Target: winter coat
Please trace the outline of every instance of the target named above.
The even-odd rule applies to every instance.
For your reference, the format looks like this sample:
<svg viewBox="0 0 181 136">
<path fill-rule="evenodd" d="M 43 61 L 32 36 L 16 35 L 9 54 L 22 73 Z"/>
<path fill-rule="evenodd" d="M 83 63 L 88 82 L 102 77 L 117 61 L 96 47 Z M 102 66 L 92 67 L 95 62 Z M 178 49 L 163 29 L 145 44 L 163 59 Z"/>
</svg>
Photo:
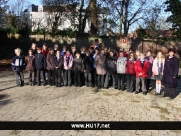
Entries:
<svg viewBox="0 0 181 136">
<path fill-rule="evenodd" d="M 92 57 L 88 56 L 86 56 L 83 60 L 83 70 L 86 70 L 86 73 L 90 73 L 92 71 L 93 67 L 93 61 Z"/>
<path fill-rule="evenodd" d="M 159 75 L 158 70 L 158 63 L 157 59 L 158 58 L 154 59 L 152 69 L 153 74 L 155 75 Z M 161 65 L 162 63 L 162 70 L 161 74 L 163 75 L 164 66 L 165 62 L 165 61 L 166 60 L 162 61 Z"/>
<path fill-rule="evenodd" d="M 62 69 L 63 65 L 63 59 L 61 55 L 60 55 L 58 59 L 57 56 L 55 57 L 54 62 L 55 66 L 59 68 L 57 69 Z"/>
<path fill-rule="evenodd" d="M 73 60 L 73 71 L 77 72 L 81 72 L 83 67 L 82 60 L 82 58 L 79 58 L 79 60 L 76 56 Z"/>
<path fill-rule="evenodd" d="M 176 88 L 177 86 L 177 81 L 179 69 L 179 59 L 175 56 L 169 59 L 169 57 L 166 58 L 164 67 L 163 76 L 162 84 L 167 87 L 172 88 Z M 172 78 L 175 77 L 177 78 Z"/>
<path fill-rule="evenodd" d="M 135 65 L 136 61 L 133 61 L 127 60 L 126 73 L 127 74 L 135 75 L 136 74 L 135 69 Z"/>
<path fill-rule="evenodd" d="M 98 75 L 105 75 L 106 73 L 106 56 L 100 54 L 96 56 L 95 63 L 96 71 Z"/>
<path fill-rule="evenodd" d="M 116 64 L 117 68 L 117 73 L 120 74 L 125 74 L 126 72 L 127 58 L 125 57 L 121 57 L 117 59 L 117 66 Z"/>
<path fill-rule="evenodd" d="M 69 66 L 69 69 L 71 69 L 73 65 L 73 57 L 70 53 L 69 57 L 70 57 L 68 66 L 67 65 L 66 56 L 68 55 L 64 55 L 63 57 L 63 61 L 64 69 L 67 70 L 68 70 L 68 68 Z"/>
<path fill-rule="evenodd" d="M 71 52 L 71 53 L 74 59 L 76 56 L 76 50 L 75 52 Z"/>
<path fill-rule="evenodd" d="M 136 77 L 140 77 L 139 75 L 141 72 L 142 74 L 142 76 L 141 77 L 146 78 L 147 78 L 147 74 L 149 67 L 149 62 L 146 60 L 145 60 L 143 68 L 140 61 L 141 60 L 137 60 L 135 64 L 135 67 Z"/>
<path fill-rule="evenodd" d="M 56 66 L 55 63 L 55 59 L 56 59 L 54 54 L 48 54 L 46 60 L 47 65 L 46 69 L 49 70 L 54 70 Z"/>
<path fill-rule="evenodd" d="M 83 52 L 81 52 L 80 56 L 83 60 L 86 56 L 87 55 Z"/>
<path fill-rule="evenodd" d="M 117 72 L 116 65 L 117 61 L 117 57 L 112 56 L 114 57 L 109 56 L 106 61 L 106 68 L 107 72 L 114 74 L 118 73 Z"/>
<path fill-rule="evenodd" d="M 149 64 L 149 70 L 148 68 L 147 78 L 150 79 L 152 78 L 152 68 L 154 59 L 151 55 L 150 57 L 146 56 L 145 59 L 148 60 Z"/>
<path fill-rule="evenodd" d="M 31 56 L 27 55 L 25 58 L 26 71 L 34 71 L 35 69 L 35 56 Z"/>
<path fill-rule="evenodd" d="M 32 49 L 32 50 L 34 57 L 37 53 L 37 50 L 36 49 Z"/>
<path fill-rule="evenodd" d="M 38 70 L 42 70 L 46 69 L 46 58 L 44 54 L 42 53 L 37 53 L 35 56 L 35 68 Z"/>
<path fill-rule="evenodd" d="M 23 57 L 21 56 L 14 56 L 12 60 L 12 64 L 11 62 L 12 66 L 12 69 L 16 71 L 23 71 L 25 68 L 25 61 Z"/>
</svg>

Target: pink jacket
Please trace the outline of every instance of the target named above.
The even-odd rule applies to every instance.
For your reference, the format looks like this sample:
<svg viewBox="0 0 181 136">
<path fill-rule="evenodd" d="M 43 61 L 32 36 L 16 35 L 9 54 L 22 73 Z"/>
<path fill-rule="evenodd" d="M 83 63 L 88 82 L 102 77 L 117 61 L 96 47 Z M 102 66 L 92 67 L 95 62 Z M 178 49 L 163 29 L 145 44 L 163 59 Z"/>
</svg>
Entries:
<svg viewBox="0 0 181 136">
<path fill-rule="evenodd" d="M 153 64 L 152 71 L 154 75 L 158 75 L 159 73 L 158 74 L 158 69 L 157 58 L 155 58 L 153 62 Z M 163 74 L 163 73 L 165 61 L 163 61 L 162 64 L 162 76 Z"/>
<path fill-rule="evenodd" d="M 64 60 L 64 69 L 67 70 L 72 68 L 73 62 L 73 57 L 70 53 L 69 65 L 67 67 L 66 56 L 68 55 L 65 55 L 63 56 Z"/>
</svg>

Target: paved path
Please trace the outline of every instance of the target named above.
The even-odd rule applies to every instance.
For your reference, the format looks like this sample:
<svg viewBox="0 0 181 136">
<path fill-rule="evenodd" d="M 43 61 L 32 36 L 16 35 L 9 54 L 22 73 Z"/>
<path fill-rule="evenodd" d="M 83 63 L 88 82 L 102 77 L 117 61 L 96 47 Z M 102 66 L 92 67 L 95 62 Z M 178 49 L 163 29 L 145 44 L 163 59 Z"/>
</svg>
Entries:
<svg viewBox="0 0 181 136">
<path fill-rule="evenodd" d="M 176 98 L 172 100 L 168 98 L 164 98 L 161 96 L 155 96 L 153 91 L 145 96 L 141 94 L 136 95 L 131 93 L 115 90 L 112 88 L 108 90 L 104 89 L 97 93 L 94 92 L 94 88 L 83 87 L 79 88 L 73 87 L 63 87 L 59 88 L 53 87 L 36 86 L 32 87 L 28 86 L 20 87 L 15 87 L 15 80 L 13 72 L 5 72 L 0 74 L 0 120 L 3 121 L 176 121 L 181 120 L 181 93 Z M 181 136 L 181 131 L 157 131 L 159 130 L 153 131 L 125 131 L 112 131 L 108 130 L 100 131 L 55 131 L 12 131 L 0 131 L 0 136 L 18 135 L 21 136 L 78 136 L 123 136 L 133 136 L 138 135 L 142 136 L 146 135 L 148 136 L 152 135 L 159 136 L 165 135 L 172 136 Z M 27 74 L 25 74 L 25 81 L 27 81 Z"/>
</svg>

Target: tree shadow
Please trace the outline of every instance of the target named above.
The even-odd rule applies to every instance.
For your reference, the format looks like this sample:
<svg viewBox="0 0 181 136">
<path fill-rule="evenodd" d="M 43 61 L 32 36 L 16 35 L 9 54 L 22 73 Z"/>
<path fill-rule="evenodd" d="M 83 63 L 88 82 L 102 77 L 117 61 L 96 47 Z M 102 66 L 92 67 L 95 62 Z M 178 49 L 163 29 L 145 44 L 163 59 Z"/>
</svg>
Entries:
<svg viewBox="0 0 181 136">
<path fill-rule="evenodd" d="M 0 89 L 0 91 L 4 91 L 10 89 L 17 87 L 18 86 L 10 86 L 12 87 L 8 87 L 6 88 Z M 0 95 L 1 95 L 1 94 L 0 93 Z"/>
<path fill-rule="evenodd" d="M 4 99 L 6 98 L 10 95 L 4 94 L 0 94 L 0 107 L 8 104 L 12 102 L 10 99 Z"/>
</svg>

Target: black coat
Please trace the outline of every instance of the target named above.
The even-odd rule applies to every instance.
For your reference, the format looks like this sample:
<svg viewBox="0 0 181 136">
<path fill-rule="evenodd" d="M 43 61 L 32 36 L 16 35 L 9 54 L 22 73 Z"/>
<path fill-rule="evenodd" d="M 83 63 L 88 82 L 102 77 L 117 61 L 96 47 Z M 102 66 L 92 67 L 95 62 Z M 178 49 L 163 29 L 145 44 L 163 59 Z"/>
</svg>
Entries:
<svg viewBox="0 0 181 136">
<path fill-rule="evenodd" d="M 46 69 L 46 58 L 44 54 L 42 53 L 37 53 L 35 56 L 35 66 L 37 70 L 41 70 Z"/>
<path fill-rule="evenodd" d="M 86 55 L 85 53 L 81 53 L 80 57 L 83 59 L 87 56 Z"/>
<path fill-rule="evenodd" d="M 92 71 L 93 67 L 93 60 L 90 56 L 86 56 L 83 61 L 83 70 L 86 70 L 86 73 L 90 73 Z"/>
<path fill-rule="evenodd" d="M 169 57 L 166 58 L 164 68 L 163 75 L 163 79 L 162 84 L 166 87 L 172 88 L 176 88 L 177 86 L 177 82 L 179 81 L 177 81 L 179 69 L 179 60 L 178 58 L 174 56 L 174 57 L 169 59 Z M 172 78 L 175 77 L 177 78 Z"/>
<path fill-rule="evenodd" d="M 83 67 L 82 62 L 82 58 L 79 58 L 79 60 L 76 56 L 73 60 L 73 71 L 77 72 L 81 72 L 82 70 L 82 65 Z"/>
<path fill-rule="evenodd" d="M 117 72 L 117 68 L 116 70 L 117 66 L 116 65 L 117 57 L 113 56 L 114 57 L 109 56 L 106 61 L 106 68 L 107 72 L 114 74 L 118 73 Z"/>
<path fill-rule="evenodd" d="M 76 50 L 75 52 L 71 52 L 71 53 L 74 59 L 76 56 Z"/>
</svg>

